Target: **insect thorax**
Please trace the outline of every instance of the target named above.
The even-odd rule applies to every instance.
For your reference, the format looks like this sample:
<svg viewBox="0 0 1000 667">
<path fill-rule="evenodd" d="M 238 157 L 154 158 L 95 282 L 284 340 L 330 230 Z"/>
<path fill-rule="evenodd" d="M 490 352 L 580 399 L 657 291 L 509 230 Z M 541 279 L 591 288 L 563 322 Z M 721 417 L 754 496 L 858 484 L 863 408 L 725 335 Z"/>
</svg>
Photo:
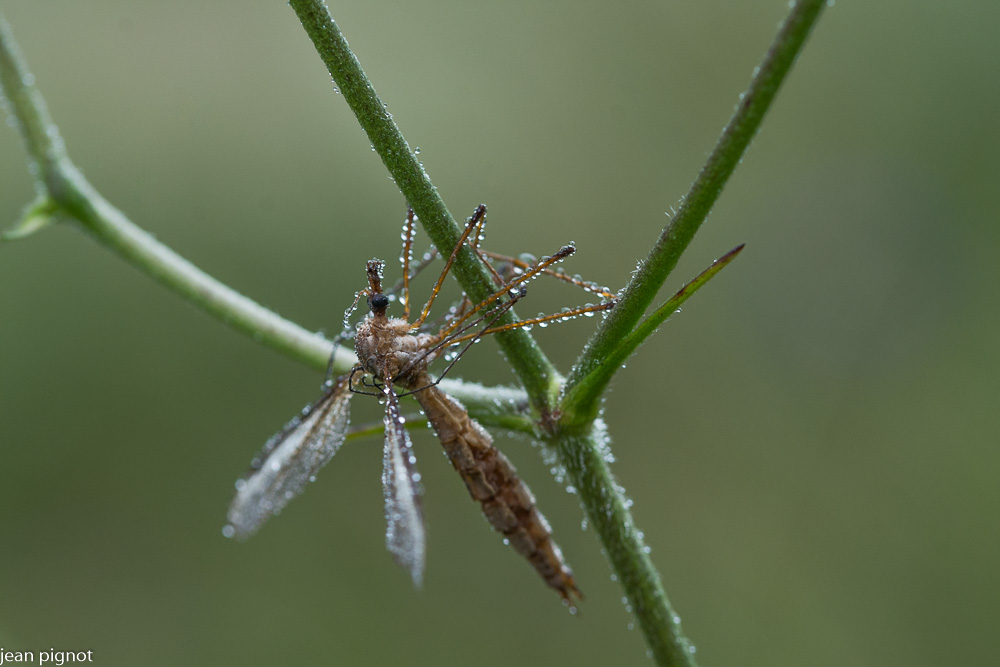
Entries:
<svg viewBox="0 0 1000 667">
<path fill-rule="evenodd" d="M 410 324 L 402 319 L 376 315 L 371 315 L 359 324 L 355 341 L 355 350 L 358 358 L 365 370 L 381 380 L 391 379 L 393 383 L 405 387 L 411 387 L 422 382 L 427 373 L 427 366 L 437 355 L 436 351 L 428 354 L 428 348 L 432 346 L 434 337 L 429 334 L 410 334 Z"/>
</svg>

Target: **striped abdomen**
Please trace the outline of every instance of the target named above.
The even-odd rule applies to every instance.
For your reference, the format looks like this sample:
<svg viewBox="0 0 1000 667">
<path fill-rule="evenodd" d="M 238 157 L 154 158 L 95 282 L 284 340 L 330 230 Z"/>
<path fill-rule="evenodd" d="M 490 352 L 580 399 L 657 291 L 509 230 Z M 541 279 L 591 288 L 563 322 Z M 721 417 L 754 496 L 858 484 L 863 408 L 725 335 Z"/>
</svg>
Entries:
<svg viewBox="0 0 1000 667">
<path fill-rule="evenodd" d="M 429 386 L 414 393 L 442 443 L 450 460 L 463 479 L 472 497 L 481 503 L 483 511 L 495 530 L 503 534 L 512 546 L 529 561 L 547 583 L 567 601 L 573 596 L 580 597 L 572 573 L 563 560 L 560 550 L 552 539 L 549 524 L 536 508 L 534 497 L 507 458 L 493 446 L 490 434 L 471 418 L 460 403 L 434 386 Z"/>
</svg>

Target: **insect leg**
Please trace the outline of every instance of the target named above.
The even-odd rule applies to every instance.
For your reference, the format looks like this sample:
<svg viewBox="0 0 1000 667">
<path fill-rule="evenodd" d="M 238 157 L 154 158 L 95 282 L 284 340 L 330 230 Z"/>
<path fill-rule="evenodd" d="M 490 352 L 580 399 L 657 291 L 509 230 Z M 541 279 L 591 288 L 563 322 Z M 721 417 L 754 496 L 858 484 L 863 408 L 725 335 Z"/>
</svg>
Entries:
<svg viewBox="0 0 1000 667">
<path fill-rule="evenodd" d="M 445 278 L 456 258 L 459 251 L 468 238 L 471 233 L 480 223 L 486 213 L 486 209 L 485 205 L 481 204 L 475 210 L 473 215 L 468 221 L 464 230 L 446 263 L 437 281 L 432 289 L 431 294 L 418 319 L 412 323 L 411 328 L 418 329 L 426 319 L 429 314 L 430 309 L 440 290 Z"/>
</svg>

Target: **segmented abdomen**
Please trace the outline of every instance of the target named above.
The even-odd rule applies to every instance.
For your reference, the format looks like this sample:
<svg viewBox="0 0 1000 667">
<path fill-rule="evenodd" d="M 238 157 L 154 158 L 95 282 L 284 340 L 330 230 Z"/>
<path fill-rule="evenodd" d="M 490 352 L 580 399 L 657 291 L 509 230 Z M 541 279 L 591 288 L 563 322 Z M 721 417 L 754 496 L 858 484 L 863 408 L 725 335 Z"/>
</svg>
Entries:
<svg viewBox="0 0 1000 667">
<path fill-rule="evenodd" d="M 508 459 L 493 446 L 490 434 L 471 418 L 460 403 L 434 386 L 429 386 L 414 393 L 443 445 L 450 460 L 463 479 L 472 497 L 481 503 L 485 515 L 494 528 L 505 536 L 511 545 L 532 564 L 548 585 L 556 589 L 565 600 L 580 596 L 571 571 L 566 565 L 558 546 L 552 541 L 550 525 L 535 507 L 535 499 Z"/>
</svg>

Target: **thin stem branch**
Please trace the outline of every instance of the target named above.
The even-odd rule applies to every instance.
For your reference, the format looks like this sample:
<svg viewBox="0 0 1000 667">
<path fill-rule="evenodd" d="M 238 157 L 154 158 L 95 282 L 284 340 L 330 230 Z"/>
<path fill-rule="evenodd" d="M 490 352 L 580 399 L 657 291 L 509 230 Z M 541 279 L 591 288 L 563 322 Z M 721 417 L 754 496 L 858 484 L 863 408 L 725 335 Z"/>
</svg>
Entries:
<svg viewBox="0 0 1000 667">
<path fill-rule="evenodd" d="M 704 166 L 670 222 L 663 230 L 656 243 L 623 292 L 621 299 L 589 342 L 571 372 L 566 385 L 566 394 L 574 397 L 572 402 L 564 401 L 561 407 L 565 425 L 586 424 L 595 417 L 599 408 L 599 394 L 603 386 L 596 382 L 590 392 L 577 391 L 577 387 L 599 366 L 607 363 L 614 349 L 632 332 L 710 211 L 735 168 L 739 164 L 781 85 L 802 48 L 807 37 L 826 4 L 826 0 L 799 0 L 792 8 L 731 117 Z"/>
<path fill-rule="evenodd" d="M 268 310 L 202 271 L 133 223 L 96 191 L 69 159 L 56 126 L 49 115 L 44 101 L 18 51 L 5 21 L 0 16 L 0 78 L 13 115 L 17 119 L 32 165 L 37 187 L 63 212 L 78 222 L 98 240 L 162 284 L 243 333 L 298 360 L 324 368 L 332 350 L 331 343 Z M 338 351 L 337 366 L 341 371 L 351 367 L 352 361 L 348 352 L 342 349 Z"/>
<path fill-rule="evenodd" d="M 29 169 L 36 181 L 40 192 L 46 192 L 54 198 L 61 192 L 61 167 L 67 160 L 63 143 L 57 128 L 53 123 L 44 100 L 35 85 L 35 78 L 27 69 L 4 16 L 0 13 L 0 84 L 7 97 L 8 112 L 15 121 L 25 143 L 30 162 Z"/>
</svg>

